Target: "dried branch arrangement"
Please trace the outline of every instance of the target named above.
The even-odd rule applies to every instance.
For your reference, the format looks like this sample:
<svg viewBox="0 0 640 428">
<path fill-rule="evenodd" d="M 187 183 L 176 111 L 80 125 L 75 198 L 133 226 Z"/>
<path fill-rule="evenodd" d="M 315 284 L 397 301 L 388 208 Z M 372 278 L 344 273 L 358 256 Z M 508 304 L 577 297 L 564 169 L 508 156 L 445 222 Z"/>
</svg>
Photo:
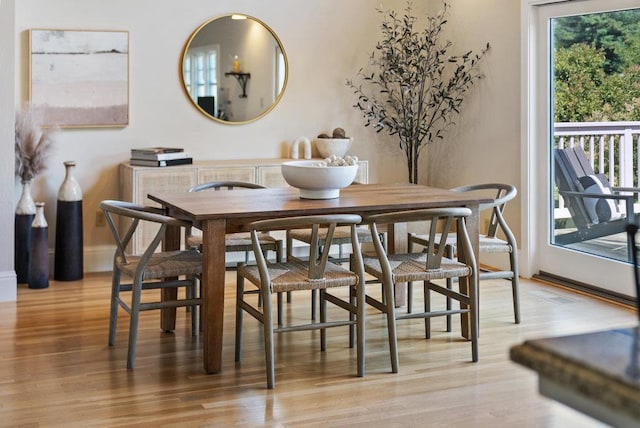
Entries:
<svg viewBox="0 0 640 428">
<path fill-rule="evenodd" d="M 461 55 L 452 55 L 448 52 L 453 43 L 442 40 L 442 32 L 447 21 L 448 4 L 444 2 L 444 8 L 435 16 L 428 16 L 424 31 L 419 32 L 414 29 L 419 20 L 414 14 L 409 0 L 403 15 L 390 10 L 377 9 L 384 17 L 381 27 L 383 39 L 378 42 L 369 60 L 369 65 L 358 72 L 359 83 L 348 78 L 346 85 L 352 88 L 358 99 L 354 107 L 361 111 L 365 119 L 365 126 L 372 126 L 379 132 L 384 131 L 399 138 L 399 146 L 405 152 L 410 182 L 418 183 L 418 159 L 421 151 L 427 144 L 442 138 L 444 131 L 454 123 L 454 118 L 458 114 L 467 91 L 483 75 L 478 69 L 479 63 L 489 49 L 489 42 L 478 54 L 469 51 Z"/>
<path fill-rule="evenodd" d="M 45 170 L 47 161 L 53 150 L 54 139 L 54 135 L 57 131 L 57 127 L 44 128 L 37 123 L 34 117 L 33 110 L 29 105 L 25 105 L 16 115 L 15 128 L 15 174 L 23 181 L 31 181 Z"/>
</svg>

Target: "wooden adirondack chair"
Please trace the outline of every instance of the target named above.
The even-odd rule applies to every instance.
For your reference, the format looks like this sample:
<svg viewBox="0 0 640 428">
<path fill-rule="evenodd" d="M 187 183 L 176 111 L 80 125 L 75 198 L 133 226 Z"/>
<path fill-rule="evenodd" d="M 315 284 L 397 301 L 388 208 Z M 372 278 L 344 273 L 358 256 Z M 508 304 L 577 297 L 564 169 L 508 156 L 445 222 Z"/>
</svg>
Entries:
<svg viewBox="0 0 640 428">
<path fill-rule="evenodd" d="M 589 240 L 625 232 L 627 223 L 636 221 L 633 205 L 636 195 L 640 192 L 640 188 L 612 187 L 604 175 L 595 173 L 584 151 L 581 147 L 554 149 L 555 181 L 560 194 L 563 198 L 577 230 L 555 235 L 554 243 L 564 245 Z M 624 201 L 625 211 L 621 212 L 618 207 L 618 201 Z M 629 248 L 629 259 L 631 256 L 631 248 Z"/>
</svg>

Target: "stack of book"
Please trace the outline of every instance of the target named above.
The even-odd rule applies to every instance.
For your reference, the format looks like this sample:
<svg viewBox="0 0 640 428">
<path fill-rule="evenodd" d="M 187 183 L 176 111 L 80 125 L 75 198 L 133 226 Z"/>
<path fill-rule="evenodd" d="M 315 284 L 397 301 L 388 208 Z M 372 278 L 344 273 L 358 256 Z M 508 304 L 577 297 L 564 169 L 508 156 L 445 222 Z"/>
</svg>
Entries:
<svg viewBox="0 0 640 428">
<path fill-rule="evenodd" d="M 182 148 L 160 147 L 149 147 L 145 148 L 139 148 L 131 149 L 131 154 L 130 165 L 135 166 L 165 167 L 166 166 L 192 164 L 192 158 L 190 154 L 186 152 Z"/>
</svg>

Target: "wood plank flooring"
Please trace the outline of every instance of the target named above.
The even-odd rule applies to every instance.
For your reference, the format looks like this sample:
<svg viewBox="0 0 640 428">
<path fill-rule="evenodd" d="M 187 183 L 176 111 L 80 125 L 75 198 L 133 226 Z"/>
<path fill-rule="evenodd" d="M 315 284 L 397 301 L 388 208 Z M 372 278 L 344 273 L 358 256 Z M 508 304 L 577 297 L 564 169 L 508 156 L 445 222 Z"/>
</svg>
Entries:
<svg viewBox="0 0 640 428">
<path fill-rule="evenodd" d="M 522 325 L 513 324 L 509 283 L 503 280 L 484 281 L 481 285 L 480 362 L 470 363 L 470 344 L 459 338 L 459 326 L 454 322 L 454 333 L 443 332 L 444 320 L 435 319 L 433 337 L 425 341 L 422 321 L 403 321 L 399 327 L 400 374 L 391 374 L 384 319 L 372 310 L 367 311 L 367 376 L 355 378 L 355 350 L 348 349 L 346 328 L 329 330 L 328 352 L 319 352 L 319 332 L 299 332 L 276 336 L 276 390 L 267 391 L 260 329 L 256 321 L 245 315 L 243 360 L 239 366 L 234 363 L 234 272 L 227 273 L 223 372 L 209 376 L 202 371 L 200 337 L 190 336 L 187 313 L 179 309 L 177 331 L 167 335 L 160 330 L 157 310 L 142 315 L 135 370 L 126 370 L 128 317 L 121 311 L 116 347 L 107 347 L 109 274 L 95 274 L 74 282 L 52 282 L 47 290 L 32 290 L 19 286 L 17 303 L 0 303 L 0 427 L 150 426 L 257 426 L 454 427 L 597 427 L 601 424 L 538 394 L 536 374 L 508 360 L 508 348 L 526 339 L 634 325 L 636 319 L 633 310 L 545 284 L 523 280 L 521 293 Z M 309 293 L 297 293 L 286 307 L 287 316 L 301 319 L 309 315 Z"/>
</svg>

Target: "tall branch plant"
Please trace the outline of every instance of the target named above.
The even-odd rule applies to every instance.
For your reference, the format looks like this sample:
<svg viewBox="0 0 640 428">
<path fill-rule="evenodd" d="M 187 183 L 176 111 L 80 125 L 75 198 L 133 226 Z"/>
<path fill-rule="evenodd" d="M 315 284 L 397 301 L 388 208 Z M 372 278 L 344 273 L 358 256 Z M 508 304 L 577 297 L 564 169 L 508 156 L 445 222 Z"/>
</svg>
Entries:
<svg viewBox="0 0 640 428">
<path fill-rule="evenodd" d="M 481 60 L 490 48 L 489 43 L 478 53 L 469 51 L 461 55 L 449 55 L 452 42 L 441 40 L 449 9 L 448 3 L 444 2 L 441 10 L 436 16 L 427 16 L 424 30 L 419 32 L 415 30 L 419 20 L 414 14 L 409 0 L 404 14 L 400 15 L 392 10 L 376 9 L 384 16 L 381 24 L 382 36 L 371 55 L 368 68 L 359 70 L 356 80 L 348 79 L 347 84 L 357 96 L 357 103 L 353 106 L 361 112 L 365 119 L 365 126 L 373 126 L 378 132 L 385 131 L 390 135 L 399 137 L 399 147 L 405 152 L 410 183 L 418 183 L 418 160 L 423 149 L 431 142 L 442 139 L 446 130 L 455 123 L 454 118 L 458 115 L 465 96 L 470 87 L 483 76 L 478 67 Z"/>
</svg>

